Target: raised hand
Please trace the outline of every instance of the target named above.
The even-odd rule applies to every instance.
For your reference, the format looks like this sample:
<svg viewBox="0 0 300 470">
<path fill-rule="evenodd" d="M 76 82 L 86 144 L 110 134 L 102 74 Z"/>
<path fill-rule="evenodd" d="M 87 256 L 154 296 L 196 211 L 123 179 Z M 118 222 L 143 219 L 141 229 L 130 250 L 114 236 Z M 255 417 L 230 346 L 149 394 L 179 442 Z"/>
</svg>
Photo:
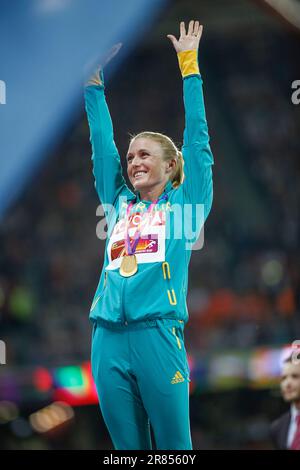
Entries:
<svg viewBox="0 0 300 470">
<path fill-rule="evenodd" d="M 122 43 L 117 43 L 110 49 L 102 59 L 102 63 L 98 65 L 96 69 L 86 83 L 86 86 L 93 85 L 100 85 L 102 84 L 100 72 L 117 54 L 122 46 Z"/>
<path fill-rule="evenodd" d="M 110 49 L 103 59 L 103 64 L 100 65 L 100 68 L 103 69 L 118 53 L 122 46 L 122 43 L 117 43 Z"/>
<path fill-rule="evenodd" d="M 186 33 L 185 23 L 183 22 L 180 23 L 180 36 L 178 41 L 175 36 L 171 35 L 166 35 L 171 41 L 177 53 L 188 50 L 198 49 L 203 30 L 203 26 L 197 21 L 193 20 L 189 22 L 188 30 Z"/>
</svg>

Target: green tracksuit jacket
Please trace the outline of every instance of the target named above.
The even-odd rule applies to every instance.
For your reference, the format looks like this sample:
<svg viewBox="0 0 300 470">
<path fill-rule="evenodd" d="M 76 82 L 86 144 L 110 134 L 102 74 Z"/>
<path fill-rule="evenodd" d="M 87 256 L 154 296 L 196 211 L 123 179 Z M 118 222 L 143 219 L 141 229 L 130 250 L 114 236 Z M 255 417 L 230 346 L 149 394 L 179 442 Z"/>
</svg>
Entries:
<svg viewBox="0 0 300 470">
<path fill-rule="evenodd" d="M 86 87 L 85 92 L 86 109 L 89 123 L 95 186 L 106 215 L 108 230 L 103 268 L 90 312 L 90 318 L 95 321 L 101 319 L 108 322 L 128 324 L 137 321 L 160 318 L 176 319 L 186 323 L 188 316 L 186 301 L 188 282 L 188 267 L 191 255 L 191 238 L 189 227 L 198 235 L 211 209 L 213 195 L 212 172 L 213 157 L 210 147 L 203 95 L 201 74 L 187 71 L 183 74 L 183 90 L 185 117 L 184 141 L 182 151 L 185 162 L 184 166 L 185 180 L 176 190 L 169 181 L 164 190 L 168 197 L 167 204 L 164 200 L 156 209 L 158 213 L 153 226 L 149 228 L 145 236 L 147 240 L 137 251 L 138 265 L 138 272 L 131 277 L 125 278 L 120 275 L 118 267 L 121 258 L 117 256 L 122 248 L 122 226 L 127 203 L 137 201 L 130 212 L 138 219 L 140 214 L 146 211 L 151 201 L 141 201 L 139 194 L 131 191 L 126 184 L 122 171 L 119 154 L 114 141 L 112 122 L 106 102 L 103 85 L 94 85 Z M 203 217 L 196 217 L 196 205 L 203 210 Z M 182 236 L 176 231 L 183 218 Z M 174 214 L 180 213 L 180 207 L 182 211 L 175 222 Z"/>
</svg>

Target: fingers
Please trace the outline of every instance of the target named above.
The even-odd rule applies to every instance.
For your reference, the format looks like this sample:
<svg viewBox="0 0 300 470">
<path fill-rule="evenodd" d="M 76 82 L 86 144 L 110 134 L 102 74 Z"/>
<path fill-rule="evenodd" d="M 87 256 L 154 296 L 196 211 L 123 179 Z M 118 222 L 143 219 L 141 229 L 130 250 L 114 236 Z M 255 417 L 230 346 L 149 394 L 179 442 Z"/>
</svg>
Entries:
<svg viewBox="0 0 300 470">
<path fill-rule="evenodd" d="M 172 43 L 177 53 L 181 51 L 192 49 L 196 49 L 199 47 L 199 43 L 202 35 L 203 27 L 198 20 L 191 20 L 188 25 L 187 30 L 184 21 L 180 21 L 180 36 L 178 41 L 175 36 L 170 34 L 167 36 Z"/>
<path fill-rule="evenodd" d="M 185 22 L 184 24 L 183 20 L 181 23 L 180 21 L 180 37 L 182 38 L 186 36 Z"/>
<path fill-rule="evenodd" d="M 203 29 L 203 25 L 200 25 L 200 23 L 201 22 L 192 20 L 189 22 L 187 35 L 190 36 L 194 36 L 201 37 Z M 181 22 L 180 25 L 180 30 L 182 31 L 184 27 L 184 34 L 185 32 L 185 27 L 184 22 Z"/>
<path fill-rule="evenodd" d="M 101 68 L 105 67 L 118 53 L 121 47 L 122 47 L 122 43 L 120 42 L 121 43 L 117 43 L 114 45 L 112 47 L 108 52 L 104 58 L 103 61 Z"/>
<path fill-rule="evenodd" d="M 177 38 L 176 40 L 175 36 L 171 35 L 167 35 L 168 38 L 170 39 L 174 46 L 175 46 L 176 42 L 177 44 Z"/>
<path fill-rule="evenodd" d="M 115 56 L 118 53 L 121 48 L 123 44 L 124 43 L 118 42 L 120 43 L 115 44 L 112 49 L 112 52 Z"/>
<path fill-rule="evenodd" d="M 122 43 L 118 43 L 114 45 L 109 52 L 108 56 L 108 60 L 110 60 L 118 53 L 122 46 Z"/>
<path fill-rule="evenodd" d="M 194 34 L 194 20 L 191 20 L 189 23 L 188 30 L 188 34 L 189 36 Z"/>
</svg>

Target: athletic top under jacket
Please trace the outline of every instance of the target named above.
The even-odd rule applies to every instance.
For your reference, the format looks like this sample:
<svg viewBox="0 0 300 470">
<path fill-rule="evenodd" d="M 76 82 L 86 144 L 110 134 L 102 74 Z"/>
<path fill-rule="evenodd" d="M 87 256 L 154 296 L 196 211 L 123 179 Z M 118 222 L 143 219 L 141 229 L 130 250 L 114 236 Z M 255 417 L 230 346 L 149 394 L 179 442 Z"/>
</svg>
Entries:
<svg viewBox="0 0 300 470">
<path fill-rule="evenodd" d="M 164 190 L 164 197 L 150 214 L 145 214 L 151 202 L 140 199 L 139 193 L 130 191 L 123 177 L 119 154 L 114 141 L 112 122 L 106 102 L 103 84 L 87 86 L 85 90 L 85 98 L 92 150 L 93 172 L 95 179 L 95 186 L 101 202 L 104 207 L 108 228 L 103 268 L 90 312 L 90 318 L 94 321 L 100 318 L 109 322 L 127 324 L 133 322 L 158 318 L 172 318 L 186 322 L 188 318 L 186 301 L 188 281 L 188 267 L 191 255 L 191 249 L 211 209 L 213 195 L 212 176 L 213 158 L 209 143 L 209 139 L 202 88 L 202 79 L 198 67 L 197 50 L 180 52 L 178 58 L 183 80 L 183 87 L 185 118 L 184 143 L 182 148 L 185 178 L 183 183 L 176 190 L 169 181 Z M 142 237 L 137 247 L 138 272 L 131 277 L 125 278 L 120 275 L 119 269 L 124 250 L 124 233 L 127 205 L 133 201 L 127 222 L 131 238 L 139 225 L 142 231 Z"/>
</svg>

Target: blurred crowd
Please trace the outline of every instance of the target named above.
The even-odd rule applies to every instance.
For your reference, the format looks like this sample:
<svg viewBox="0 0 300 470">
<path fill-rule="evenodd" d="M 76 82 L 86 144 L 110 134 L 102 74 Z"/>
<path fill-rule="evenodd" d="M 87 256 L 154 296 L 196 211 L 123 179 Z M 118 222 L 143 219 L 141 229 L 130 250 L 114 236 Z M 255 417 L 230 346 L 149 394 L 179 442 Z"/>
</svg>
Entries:
<svg viewBox="0 0 300 470">
<path fill-rule="evenodd" d="M 299 219 L 298 206 L 300 191 L 297 182 L 299 171 L 299 153 L 300 109 L 291 103 L 291 82 L 300 77 L 293 50 L 300 43 L 292 35 L 258 34 L 228 38 L 222 41 L 217 37 L 208 37 L 203 46 L 203 78 L 212 149 L 215 157 L 214 176 L 215 191 L 213 207 L 206 224 L 204 249 L 192 255 L 188 304 L 191 317 L 186 329 L 187 349 L 191 352 L 230 348 L 240 348 L 287 343 L 300 338 L 299 291 Z M 89 358 L 91 326 L 87 317 L 102 265 L 104 244 L 96 235 L 98 201 L 93 183 L 89 134 L 86 118 L 84 114 L 52 154 L 47 165 L 34 177 L 19 201 L 7 214 L 0 228 L 0 338 L 6 341 L 10 365 L 58 365 L 74 363 Z M 164 132 L 180 144 L 184 125 L 181 83 L 175 56 L 168 47 L 157 49 L 152 44 L 139 49 L 107 85 L 106 92 L 115 127 L 115 136 L 122 158 L 126 153 L 130 133 L 148 130 Z M 223 142 L 226 125 L 230 125 L 230 138 L 241 166 L 229 165 L 234 157 Z M 241 193 L 238 184 L 228 185 L 226 181 L 241 181 L 242 177 L 255 195 L 253 201 Z M 250 227 L 245 222 L 250 207 L 255 220 Z M 239 202 L 235 211 L 232 207 L 232 200 Z"/>
<path fill-rule="evenodd" d="M 251 35 L 248 30 L 244 36 L 223 39 L 219 36 L 208 42 L 210 78 L 213 78 L 214 89 L 220 108 L 226 117 L 241 165 L 238 170 L 233 164 L 229 169 L 237 186 L 222 188 L 222 182 L 216 187 L 215 208 L 208 222 L 209 229 L 206 231 L 204 257 L 208 258 L 205 273 L 205 279 L 208 270 L 211 282 L 209 288 L 203 289 L 203 282 L 191 292 L 192 309 L 198 329 L 192 329 L 195 344 L 210 348 L 239 347 L 252 347 L 256 345 L 289 343 L 300 337 L 300 294 L 299 211 L 300 191 L 297 181 L 300 169 L 299 156 L 300 109 L 291 102 L 291 85 L 300 72 L 295 56 L 299 41 L 298 36 L 254 30 Z M 240 189 L 238 183 L 245 174 L 256 197 L 251 200 Z M 239 215 L 230 214 L 229 199 L 240 199 Z M 243 219 L 254 210 L 254 222 L 250 230 L 243 227 Z M 229 159 L 222 155 L 223 164 L 228 167 Z M 206 335 L 199 335 L 195 332 L 207 328 Z M 203 258 L 198 257 L 199 267 L 203 262 Z M 219 129 L 213 129 L 215 138 Z M 218 166 L 220 155 L 216 154 Z"/>
</svg>

